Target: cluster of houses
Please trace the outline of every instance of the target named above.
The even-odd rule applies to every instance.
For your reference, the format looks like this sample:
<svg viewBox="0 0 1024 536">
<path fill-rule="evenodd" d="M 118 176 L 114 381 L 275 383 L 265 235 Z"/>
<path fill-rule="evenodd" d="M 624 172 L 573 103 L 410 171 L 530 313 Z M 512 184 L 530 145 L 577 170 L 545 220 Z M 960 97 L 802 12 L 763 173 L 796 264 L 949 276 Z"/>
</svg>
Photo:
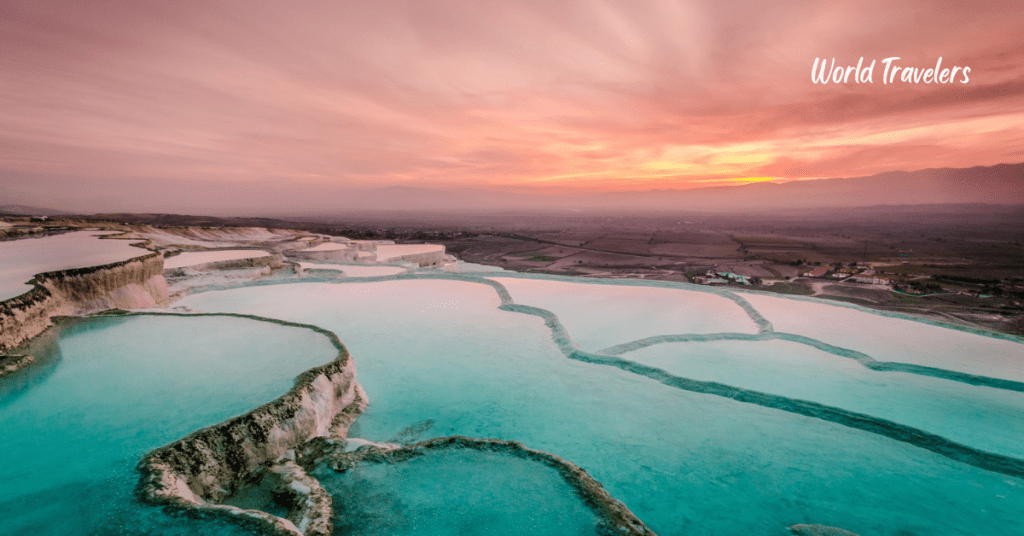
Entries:
<svg viewBox="0 0 1024 536">
<path fill-rule="evenodd" d="M 802 273 L 802 277 L 831 279 L 878 285 L 892 285 L 896 282 L 887 276 L 878 275 L 872 267 L 864 265 L 850 266 L 827 265 L 819 266 Z M 750 276 L 746 276 L 729 272 L 721 272 L 709 269 L 705 274 L 692 278 L 695 283 L 705 285 L 726 285 L 733 283 L 744 285 L 759 284 L 759 280 Z"/>
<path fill-rule="evenodd" d="M 694 278 L 694 282 L 698 284 L 711 285 L 726 285 L 732 282 L 744 285 L 752 285 L 750 277 L 729 272 L 716 272 L 712 270 L 708 270 L 703 276 L 698 276 Z"/>
<path fill-rule="evenodd" d="M 881 285 L 888 285 L 892 284 L 892 280 L 888 277 L 877 275 L 872 267 L 866 266 L 835 267 L 831 266 L 822 266 L 803 273 L 802 277 L 825 278 L 829 278 L 839 280 L 849 280 L 854 282 Z"/>
</svg>

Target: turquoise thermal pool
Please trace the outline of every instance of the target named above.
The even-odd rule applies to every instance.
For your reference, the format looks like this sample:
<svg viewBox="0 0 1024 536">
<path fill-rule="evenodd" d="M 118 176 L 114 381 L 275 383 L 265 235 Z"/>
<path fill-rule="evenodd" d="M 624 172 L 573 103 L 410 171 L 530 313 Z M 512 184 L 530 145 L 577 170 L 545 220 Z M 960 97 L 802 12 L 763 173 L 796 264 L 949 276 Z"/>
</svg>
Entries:
<svg viewBox="0 0 1024 536">
<path fill-rule="evenodd" d="M 722 324 L 727 339 L 690 346 L 685 341 L 605 354 L 577 350 L 573 329 L 559 322 L 562 315 L 600 319 L 604 327 L 589 346 L 626 345 L 652 333 L 636 299 L 621 306 L 603 290 L 615 285 L 594 284 L 594 297 L 557 296 L 542 304 L 560 310 L 556 316 L 521 290 L 533 280 L 519 277 L 503 303 L 501 285 L 467 276 L 442 278 L 396 278 L 370 282 L 265 285 L 203 293 L 184 298 L 183 305 L 202 312 L 244 312 L 321 326 L 336 333 L 356 357 L 359 379 L 371 400 L 349 435 L 374 441 L 411 442 L 453 434 L 520 441 L 531 448 L 550 452 L 583 467 L 658 534 L 721 533 L 785 534 L 786 527 L 799 523 L 835 525 L 862 534 L 998 534 L 1016 532 L 1024 505 L 1024 481 L 1021 477 L 1019 411 L 1022 393 L 923 375 L 870 369 L 833 346 L 771 339 L 774 332 L 758 335 L 756 315 L 744 311 L 742 295 L 710 294 L 730 316 Z M 911 328 L 937 329 L 966 344 L 1008 343 L 1019 352 L 1004 355 L 1002 366 L 1014 371 L 1024 357 L 1021 344 L 905 320 Z M 668 335 L 707 334 L 714 321 L 682 312 L 672 325 L 655 324 Z M 737 334 L 732 310 L 746 316 L 746 327 Z"/>
<path fill-rule="evenodd" d="M 283 326 L 269 322 L 225 316 L 191 317 L 160 315 L 154 316 L 104 317 L 77 320 L 46 333 L 30 347 L 38 362 L 0 380 L 0 448 L 5 462 L 0 465 L 0 516 L 3 534 L 69 535 L 78 534 L 246 534 L 243 530 L 219 521 L 201 521 L 168 516 L 160 509 L 136 502 L 133 493 L 139 476 L 134 467 L 146 452 L 202 428 L 250 410 L 287 392 L 300 372 L 335 359 L 337 351 L 326 337 L 309 329 Z"/>
<path fill-rule="evenodd" d="M 269 401 L 288 390 L 298 373 L 333 360 L 337 350 L 317 331 L 221 314 L 239 314 L 319 327 L 335 333 L 351 353 L 370 404 L 348 432 L 353 445 L 383 443 L 406 445 L 454 435 L 518 442 L 580 466 L 657 534 L 784 534 L 794 524 L 826 524 L 866 535 L 1019 534 L 1024 502 L 1024 344 L 1012 337 L 994 337 L 833 304 L 659 282 L 578 280 L 501 272 L 455 273 L 421 270 L 360 280 L 306 277 L 209 290 L 185 297 L 173 306 L 212 317 L 167 315 L 90 318 L 66 324 L 33 342 L 38 362 L 0 381 L 0 448 L 14 461 L 0 468 L 0 512 L 12 533 L 234 534 L 246 532 L 218 521 L 178 518 L 134 501 L 135 463 L 150 450 Z M 595 516 L 552 468 L 496 452 L 444 450 L 396 463 L 360 463 L 342 474 L 321 466 L 314 473 L 335 503 L 334 534 L 593 534 Z"/>
<path fill-rule="evenodd" d="M 313 474 L 332 494 L 335 512 L 335 534 L 368 535 L 405 535 L 458 536 L 467 534 L 581 536 L 596 534 L 597 519 L 573 489 L 551 467 L 500 453 L 461 449 L 449 451 L 435 451 L 401 463 L 361 463 L 341 474 L 322 467 Z"/>
</svg>

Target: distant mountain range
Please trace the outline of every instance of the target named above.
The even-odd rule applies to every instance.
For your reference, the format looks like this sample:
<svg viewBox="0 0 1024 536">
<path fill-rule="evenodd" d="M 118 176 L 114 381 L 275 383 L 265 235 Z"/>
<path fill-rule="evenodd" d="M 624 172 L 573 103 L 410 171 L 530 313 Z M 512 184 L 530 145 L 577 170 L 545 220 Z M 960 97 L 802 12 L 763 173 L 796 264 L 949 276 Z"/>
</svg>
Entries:
<svg viewBox="0 0 1024 536">
<path fill-rule="evenodd" d="M 437 189 L 402 186 L 356 189 L 327 184 L 298 187 L 294 183 L 265 181 L 257 184 L 202 184 L 199 190 L 186 190 L 176 183 L 139 183 L 134 187 L 141 201 L 137 206 L 126 206 L 124 196 L 103 196 L 104 187 L 92 187 L 92 192 L 101 196 L 91 202 L 93 206 L 103 206 L 102 212 L 163 213 L 186 213 L 225 216 L 292 218 L 407 212 L 455 213 L 532 212 L 560 213 L 577 212 L 648 212 L 683 211 L 737 213 L 854 208 L 858 207 L 969 204 L 1024 205 L 1024 162 L 986 167 L 928 169 L 910 172 L 893 171 L 865 177 L 806 180 L 691 189 L 550 195 L 469 188 Z M 0 214 L 56 216 L 69 214 L 63 210 L 15 205 L 0 206 Z M 97 212 L 60 204 L 61 198 L 47 198 L 53 205 L 83 213 Z"/>
</svg>

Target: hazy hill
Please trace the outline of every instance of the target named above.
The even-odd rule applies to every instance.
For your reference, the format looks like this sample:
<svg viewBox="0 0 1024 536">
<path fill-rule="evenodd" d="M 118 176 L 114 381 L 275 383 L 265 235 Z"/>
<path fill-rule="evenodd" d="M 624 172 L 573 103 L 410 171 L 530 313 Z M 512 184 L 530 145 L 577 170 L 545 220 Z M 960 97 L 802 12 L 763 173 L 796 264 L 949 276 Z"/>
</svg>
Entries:
<svg viewBox="0 0 1024 536">
<path fill-rule="evenodd" d="M 653 211 L 751 212 L 866 207 L 888 205 L 994 204 L 1001 205 L 1024 205 L 1024 163 L 962 169 L 928 169 L 910 172 L 895 171 L 864 177 L 826 179 L 689 189 L 555 195 L 474 188 L 445 189 L 398 186 L 359 189 L 333 183 L 299 183 L 269 180 L 231 183 L 188 183 L 176 181 L 138 181 L 131 183 L 90 184 L 86 190 L 65 191 L 43 182 L 35 187 L 47 187 L 44 194 L 22 200 L 25 204 L 56 207 L 81 214 L 102 213 L 185 213 L 256 218 L 332 217 L 345 214 L 379 214 L 399 211 L 444 214 L 484 214 L 498 212 L 614 212 L 641 213 Z M 58 210 L 7 204 L 0 211 L 12 214 L 53 216 L 67 214 Z M 128 189 L 135 197 L 122 195 Z"/>
<path fill-rule="evenodd" d="M 70 213 L 48 208 L 33 207 L 21 205 L 5 205 L 0 207 L 0 214 L 27 216 L 57 216 L 68 215 Z"/>
</svg>

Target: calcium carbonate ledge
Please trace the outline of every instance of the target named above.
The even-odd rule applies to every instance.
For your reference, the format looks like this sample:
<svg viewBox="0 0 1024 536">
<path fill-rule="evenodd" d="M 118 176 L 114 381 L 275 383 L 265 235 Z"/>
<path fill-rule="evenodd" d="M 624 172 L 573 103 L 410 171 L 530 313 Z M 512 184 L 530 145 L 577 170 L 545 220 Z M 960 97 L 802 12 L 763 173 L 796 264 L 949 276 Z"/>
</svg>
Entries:
<svg viewBox="0 0 1024 536">
<path fill-rule="evenodd" d="M 199 250 L 184 250 L 165 258 L 172 259 L 180 254 L 189 253 L 201 253 L 221 251 L 259 251 L 267 254 L 262 256 L 204 262 L 192 265 L 166 269 L 168 275 L 177 276 L 183 276 L 195 272 L 236 269 L 268 266 L 273 269 L 282 268 L 285 264 L 284 257 L 279 253 L 272 253 L 260 248 L 249 248 L 230 247 L 226 248 L 210 248 Z"/>
<path fill-rule="evenodd" d="M 51 325 L 51 317 L 78 313 L 83 310 L 119 307 L 151 307 L 167 303 L 166 283 L 163 277 L 163 259 L 160 253 L 152 252 L 145 255 L 122 261 L 98 266 L 40 273 L 32 278 L 33 289 L 19 296 L 0 302 L 0 352 L 17 347 L 43 332 Z"/>
</svg>

